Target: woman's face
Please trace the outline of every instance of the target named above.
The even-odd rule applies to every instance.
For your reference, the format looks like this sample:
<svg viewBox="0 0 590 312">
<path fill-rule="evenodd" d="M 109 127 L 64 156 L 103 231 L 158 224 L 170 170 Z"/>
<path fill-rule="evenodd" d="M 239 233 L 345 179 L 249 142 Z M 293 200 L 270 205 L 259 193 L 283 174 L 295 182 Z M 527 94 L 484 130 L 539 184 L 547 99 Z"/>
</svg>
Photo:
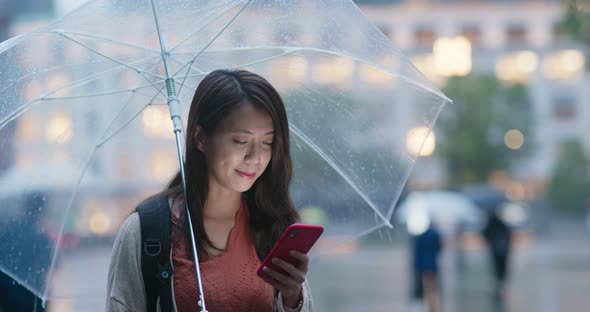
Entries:
<svg viewBox="0 0 590 312">
<path fill-rule="evenodd" d="M 239 105 L 224 119 L 210 136 L 204 136 L 201 141 L 197 140 L 197 146 L 204 154 L 207 161 L 210 189 L 219 187 L 238 192 L 244 192 L 251 188 L 254 183 L 263 173 L 271 159 L 274 130 L 273 121 L 268 113 L 248 102 Z"/>
</svg>

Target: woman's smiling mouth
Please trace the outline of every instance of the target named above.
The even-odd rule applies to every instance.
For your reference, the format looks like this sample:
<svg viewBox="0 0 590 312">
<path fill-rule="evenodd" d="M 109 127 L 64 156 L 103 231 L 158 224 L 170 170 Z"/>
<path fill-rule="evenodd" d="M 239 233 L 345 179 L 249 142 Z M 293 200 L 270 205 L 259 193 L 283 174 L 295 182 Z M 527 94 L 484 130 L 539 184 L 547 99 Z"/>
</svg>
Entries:
<svg viewBox="0 0 590 312">
<path fill-rule="evenodd" d="M 248 173 L 237 170 L 235 171 L 241 176 L 247 179 L 252 179 L 257 175 L 254 173 Z"/>
</svg>

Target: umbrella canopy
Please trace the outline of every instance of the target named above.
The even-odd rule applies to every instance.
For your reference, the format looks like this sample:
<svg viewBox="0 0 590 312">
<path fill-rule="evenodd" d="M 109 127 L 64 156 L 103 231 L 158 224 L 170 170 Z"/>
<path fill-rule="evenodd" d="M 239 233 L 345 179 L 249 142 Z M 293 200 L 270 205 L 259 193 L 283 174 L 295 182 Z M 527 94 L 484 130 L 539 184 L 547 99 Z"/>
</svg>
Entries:
<svg viewBox="0 0 590 312">
<path fill-rule="evenodd" d="M 55 194 L 64 204 L 45 203 L 39 207 L 37 234 L 62 233 L 67 224 L 82 235 L 75 254 L 82 255 L 98 248 L 109 248 L 118 225 L 140 199 L 162 188 L 178 169 L 178 158 L 167 102 L 172 94 L 179 99 L 181 120 L 186 120 L 191 98 L 198 84 L 205 75 L 218 68 L 239 68 L 251 70 L 267 78 L 281 93 L 288 112 L 294 162 L 293 199 L 307 221 L 323 224 L 326 229 L 324 237 L 354 238 L 389 224 L 396 200 L 417 157 L 406 149 L 407 145 L 422 146 L 444 104 L 451 102 L 423 76 L 360 11 L 351 1 L 339 0 L 288 1 L 204 0 L 95 0 L 50 25 L 3 43 L 0 48 L 0 159 L 11 159 L 0 172 L 0 179 L 21 179 L 11 172 L 23 172 L 40 164 L 52 168 L 68 165 L 70 170 L 55 170 L 54 176 L 31 177 L 49 181 L 66 176 L 71 183 L 68 192 Z M 0 248 L 10 251 L 0 255 L 0 269 L 42 298 L 70 296 L 78 289 L 51 290 L 55 266 L 62 255 L 55 241 L 32 246 L 17 238 L 27 236 L 24 232 L 0 237 Z M 49 256 L 26 262 L 21 255 L 33 248 L 49 252 Z M 37 188 L 36 183 L 14 190 L 13 197 L 23 197 Z M 2 222 L 26 222 L 15 214 Z M 106 275 L 107 265 L 100 269 Z"/>
<path fill-rule="evenodd" d="M 444 231 L 450 233 L 460 224 L 475 227 L 480 227 L 485 220 L 483 213 L 470 199 L 459 193 L 448 191 L 431 191 L 427 192 L 414 192 L 408 195 L 405 200 L 401 202 L 396 214 L 398 220 L 407 225 L 409 231 L 413 234 L 418 234 L 425 230 L 430 223 L 434 223 Z"/>
<path fill-rule="evenodd" d="M 509 202 L 509 200 L 504 192 L 487 185 L 470 185 L 462 188 L 461 191 L 465 196 L 469 198 L 479 207 L 487 214 L 497 213 L 501 213 L 501 209 L 503 205 Z"/>
</svg>

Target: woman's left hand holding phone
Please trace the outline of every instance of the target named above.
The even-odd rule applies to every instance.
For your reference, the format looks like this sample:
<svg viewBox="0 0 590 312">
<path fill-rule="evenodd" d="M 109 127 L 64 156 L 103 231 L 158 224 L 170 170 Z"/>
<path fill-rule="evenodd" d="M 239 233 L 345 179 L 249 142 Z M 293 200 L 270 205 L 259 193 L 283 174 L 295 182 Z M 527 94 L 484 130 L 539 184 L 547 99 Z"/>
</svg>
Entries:
<svg viewBox="0 0 590 312">
<path fill-rule="evenodd" d="M 279 290 L 282 295 L 283 302 L 287 307 L 292 309 L 298 306 L 300 301 L 302 300 L 302 289 L 308 269 L 309 257 L 305 254 L 291 249 L 290 255 L 299 262 L 297 265 L 293 265 L 278 258 L 273 258 L 272 262 L 283 269 L 289 275 L 280 273 L 268 267 L 264 267 L 262 271 L 269 275 L 273 278 L 264 278 L 264 280 L 275 288 Z"/>
</svg>

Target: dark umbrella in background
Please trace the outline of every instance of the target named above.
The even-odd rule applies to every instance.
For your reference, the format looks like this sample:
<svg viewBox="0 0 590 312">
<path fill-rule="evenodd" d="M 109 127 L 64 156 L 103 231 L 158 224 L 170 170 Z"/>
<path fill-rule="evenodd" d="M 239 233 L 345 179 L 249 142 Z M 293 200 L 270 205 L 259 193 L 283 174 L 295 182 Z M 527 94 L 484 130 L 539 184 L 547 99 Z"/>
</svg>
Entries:
<svg viewBox="0 0 590 312">
<path fill-rule="evenodd" d="M 31 192 L 22 197 L 25 199 L 19 202 L 18 206 L 23 213 L 19 216 L 20 222 L 16 222 L 10 219 L 4 219 L 0 220 L 0 241 L 10 241 L 18 239 L 31 248 L 21 250 L 19 255 L 24 260 L 19 263 L 30 271 L 44 271 L 42 264 L 48 262 L 51 255 L 51 245 L 50 238 L 41 231 L 43 219 L 43 215 L 46 211 L 45 207 L 47 203 L 47 195 L 42 192 Z M 5 273 L 0 271 L 0 312 L 19 311 L 44 311 L 40 299 L 32 292 L 16 282 Z"/>
<path fill-rule="evenodd" d="M 505 204 L 509 202 L 509 200 L 505 194 L 505 193 L 492 187 L 488 185 L 472 185 L 468 186 L 464 186 L 460 191 L 464 194 L 486 213 L 499 213 L 499 209 Z"/>
</svg>

